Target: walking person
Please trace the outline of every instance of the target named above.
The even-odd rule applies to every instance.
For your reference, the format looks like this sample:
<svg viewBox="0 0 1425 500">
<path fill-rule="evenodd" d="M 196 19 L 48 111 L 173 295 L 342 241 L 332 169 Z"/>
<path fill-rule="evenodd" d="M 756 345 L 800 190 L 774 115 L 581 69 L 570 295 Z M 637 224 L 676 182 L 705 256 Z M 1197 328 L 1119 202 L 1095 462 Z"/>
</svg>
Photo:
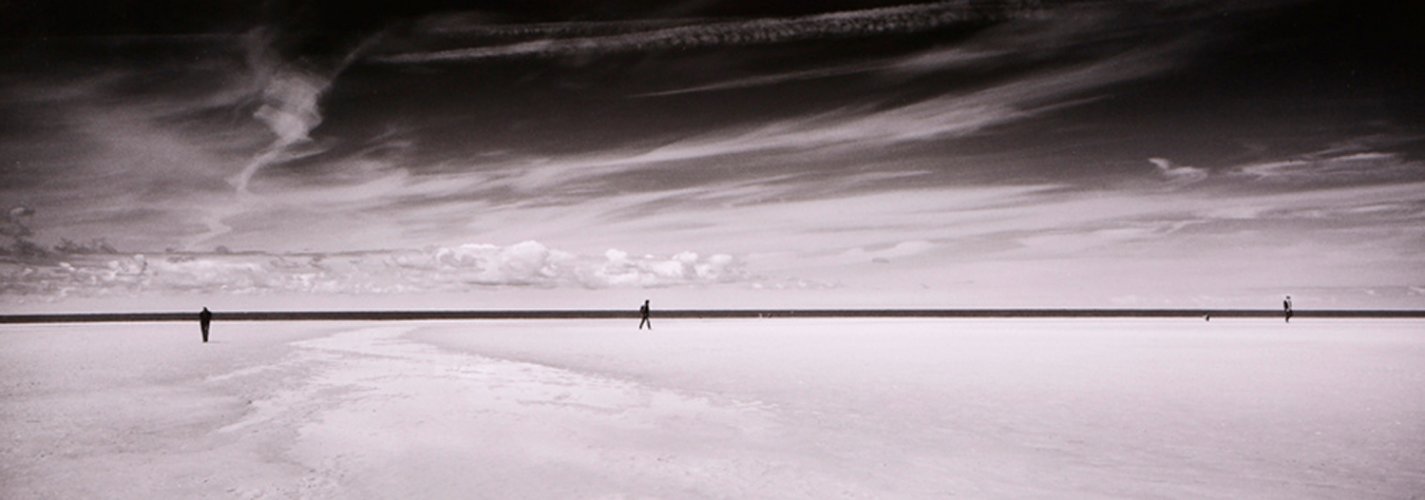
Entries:
<svg viewBox="0 0 1425 500">
<path fill-rule="evenodd" d="M 1285 297 L 1283 303 L 1285 319 L 1285 322 L 1289 323 L 1293 315 L 1293 310 L 1291 301 L 1291 297 L 1289 295 Z"/>
<path fill-rule="evenodd" d="M 646 324 L 649 330 L 652 330 L 651 322 L 649 317 L 650 313 L 650 309 L 649 300 L 646 299 L 644 303 L 640 308 L 641 318 L 639 328 L 641 331 Z"/>
<path fill-rule="evenodd" d="M 199 318 L 203 342 L 208 344 L 210 324 L 213 315 L 205 306 L 199 314 Z"/>
</svg>

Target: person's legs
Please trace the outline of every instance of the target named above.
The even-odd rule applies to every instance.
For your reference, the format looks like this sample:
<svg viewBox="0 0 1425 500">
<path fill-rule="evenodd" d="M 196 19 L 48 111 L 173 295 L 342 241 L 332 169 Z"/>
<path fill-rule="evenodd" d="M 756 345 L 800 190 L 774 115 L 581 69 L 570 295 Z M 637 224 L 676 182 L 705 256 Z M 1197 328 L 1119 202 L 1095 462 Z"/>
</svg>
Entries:
<svg viewBox="0 0 1425 500">
<path fill-rule="evenodd" d="M 201 326 L 202 334 L 202 338 L 204 343 L 208 343 L 209 335 L 209 324 L 205 324 Z"/>
</svg>

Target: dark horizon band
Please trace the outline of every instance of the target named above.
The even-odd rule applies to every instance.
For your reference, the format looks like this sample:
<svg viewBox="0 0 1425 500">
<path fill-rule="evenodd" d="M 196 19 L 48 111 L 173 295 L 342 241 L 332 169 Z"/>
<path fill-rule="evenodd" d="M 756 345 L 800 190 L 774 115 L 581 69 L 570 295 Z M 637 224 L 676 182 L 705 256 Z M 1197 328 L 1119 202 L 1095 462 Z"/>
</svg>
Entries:
<svg viewBox="0 0 1425 500">
<path fill-rule="evenodd" d="M 1205 316 L 1227 318 L 1281 318 L 1284 311 L 1268 309 L 754 309 L 676 310 L 654 310 L 653 317 L 695 319 L 772 318 L 1189 318 Z M 213 321 L 322 321 L 345 320 L 370 321 L 411 320 L 585 319 L 638 319 L 640 315 L 638 310 L 414 310 L 408 311 L 213 311 Z M 197 312 L 156 312 L 152 313 L 65 313 L 0 315 L 0 324 L 118 322 L 156 322 L 197 321 Z M 1425 310 L 1370 310 L 1319 309 L 1292 311 L 1295 318 L 1377 319 L 1408 318 L 1425 318 Z"/>
</svg>

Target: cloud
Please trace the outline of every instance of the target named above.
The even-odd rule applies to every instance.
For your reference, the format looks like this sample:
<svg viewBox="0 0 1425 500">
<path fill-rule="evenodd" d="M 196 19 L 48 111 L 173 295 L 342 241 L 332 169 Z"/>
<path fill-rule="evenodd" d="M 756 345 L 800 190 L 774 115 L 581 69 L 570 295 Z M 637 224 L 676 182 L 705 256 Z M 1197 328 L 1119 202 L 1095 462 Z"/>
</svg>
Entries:
<svg viewBox="0 0 1425 500">
<path fill-rule="evenodd" d="M 846 251 L 836 257 L 836 261 L 852 264 L 869 262 L 878 263 L 888 263 L 893 260 L 922 254 L 935 249 L 940 245 L 924 240 L 910 240 L 900 242 L 884 248 L 868 250 L 864 247 L 857 247 Z"/>
<path fill-rule="evenodd" d="M 194 216 L 203 213 L 203 207 L 223 200 L 214 195 L 229 188 L 221 180 L 243 164 L 238 156 L 259 143 L 253 135 L 259 127 L 234 122 L 213 111 L 237 104 L 239 96 L 247 94 L 239 58 L 240 51 L 218 42 L 196 46 L 176 44 L 166 49 L 183 55 L 181 64 L 168 60 L 149 60 L 146 53 L 133 54 L 97 41 L 89 42 L 138 60 L 117 56 L 84 67 L 82 74 L 55 70 L 5 87 L 27 95 L 37 86 L 48 90 L 43 99 L 12 103 L 24 134 L 13 136 L 0 133 L 0 147 L 20 173 L 0 189 L 3 197 L 27 201 L 44 214 L 47 238 L 66 237 L 83 241 L 97 236 L 114 238 L 123 247 L 133 247 L 136 240 L 154 246 L 171 245 L 191 230 Z"/>
<path fill-rule="evenodd" d="M 642 220 L 659 223 L 651 234 L 662 234 L 670 228 L 719 227 L 727 221 L 685 212 L 788 199 L 851 196 L 868 191 L 902 189 L 911 183 L 842 183 L 858 174 L 845 166 L 847 153 L 886 150 L 910 142 L 935 147 L 935 141 L 988 133 L 992 128 L 1031 119 L 1091 100 L 1112 85 L 1155 74 L 1171 65 L 1177 46 L 1154 43 L 1150 47 L 1106 52 L 1095 49 L 1089 58 L 1079 54 L 1051 64 L 1022 64 L 969 88 L 946 90 L 914 101 L 903 98 L 840 104 L 830 109 L 796 117 L 765 117 L 756 122 L 682 134 L 650 149 L 646 138 L 637 145 L 614 144 L 605 148 L 551 155 L 518 152 L 493 158 L 462 158 L 436 169 L 412 164 L 409 176 L 397 179 L 389 189 L 353 200 L 364 212 L 382 211 L 410 224 L 394 229 L 407 236 L 436 235 L 440 226 L 497 235 L 504 241 L 531 239 L 568 244 L 562 229 L 595 225 L 610 229 L 597 236 L 581 236 L 576 240 L 595 240 L 608 247 L 624 244 L 612 235 L 640 238 L 638 231 L 624 230 Z M 946 47 L 868 65 L 894 72 L 928 71 L 991 57 L 1017 59 L 1003 46 L 1006 39 L 1018 44 L 1027 37 L 1051 48 L 1056 40 L 1072 45 L 1076 35 L 1093 30 L 1096 24 L 1072 17 L 1049 25 L 1050 34 L 1037 34 L 1046 26 L 1008 28 L 976 35 L 968 52 Z M 293 186 L 290 193 L 266 193 L 268 197 L 298 197 L 306 207 L 324 204 L 321 191 L 332 186 L 312 184 L 312 189 Z M 855 64 L 799 74 L 771 75 L 767 78 L 810 78 L 863 69 Z M 729 155 L 753 164 L 737 173 L 725 173 Z M 673 178 L 704 180 L 666 189 L 659 183 Z M 922 170 L 925 163 L 903 162 L 885 169 Z M 922 236 L 850 242 L 854 245 L 874 245 Z M 758 85 L 769 80 L 716 82 L 709 85 Z M 693 219 L 685 222 L 655 215 L 672 212 Z M 500 228 L 486 220 L 512 221 Z M 942 182 L 941 178 L 926 178 L 926 183 Z M 445 243 L 437 237 L 419 241 Z M 791 178 L 770 182 L 784 173 Z"/>
<path fill-rule="evenodd" d="M 275 137 L 272 142 L 250 161 L 231 181 L 239 193 L 248 193 L 252 177 L 265 166 L 292 159 L 299 155 L 290 150 L 295 146 L 310 141 L 310 132 L 323 122 L 319 103 L 320 99 L 336 78 L 360 52 L 367 42 L 357 43 L 338 56 L 311 60 L 312 54 L 301 60 L 295 60 L 281 54 L 277 46 L 279 35 L 271 29 L 259 28 L 249 33 L 245 40 L 247 61 L 252 78 L 256 83 L 260 105 L 252 115 L 269 128 Z"/>
<path fill-rule="evenodd" d="M 865 62 L 737 78 L 699 85 L 649 93 L 639 94 L 638 97 L 658 97 L 748 88 L 876 72 L 884 72 L 900 76 L 920 74 L 964 66 L 977 62 L 985 62 L 997 56 L 1005 55 L 1004 51 L 982 50 L 972 50 L 956 47 L 948 49 L 937 49 L 914 54 L 910 56 L 880 61 Z"/>
<path fill-rule="evenodd" d="M 511 245 L 473 244 L 412 250 L 334 254 L 270 254 L 264 253 L 136 255 L 69 255 L 44 262 L 0 263 L 0 296 L 7 300 L 55 300 L 70 297 L 92 297 L 147 293 L 198 293 L 244 295 L 283 293 L 332 294 L 382 294 L 463 291 L 472 287 L 611 288 L 671 287 L 734 282 L 750 279 L 737 258 L 726 254 L 703 256 L 690 251 L 668 256 L 633 256 L 612 248 L 602 255 L 579 255 L 551 248 L 532 240 Z"/>
<path fill-rule="evenodd" d="M 338 156 L 328 149 L 350 145 L 355 137 L 320 137 L 325 97 L 350 61 L 400 34 L 391 32 L 379 38 L 349 35 L 328 52 L 298 55 L 290 48 L 328 45 L 293 42 L 302 29 L 259 28 L 232 43 L 230 56 L 220 74 L 224 83 L 188 90 L 202 95 L 182 111 L 218 110 L 208 129 L 187 134 L 190 124 L 165 112 L 140 113 L 129 108 L 158 105 L 169 100 L 102 96 L 105 108 L 75 112 L 108 151 L 75 159 L 76 164 L 106 164 L 104 182 L 86 183 L 43 207 L 48 212 L 91 221 L 101 206 L 165 211 L 161 217 L 146 213 L 113 226 L 138 242 L 115 236 L 118 247 L 152 250 L 174 245 L 199 251 L 218 244 L 288 250 L 303 249 L 371 248 L 399 238 L 407 245 L 446 244 L 493 230 L 516 235 L 500 241 L 531 239 L 569 245 L 555 230 L 523 235 L 563 224 L 521 216 L 528 213 L 596 223 L 585 212 L 628 219 L 661 207 L 672 210 L 832 195 L 887 188 L 888 183 L 837 183 L 854 175 L 843 153 L 876 151 L 915 141 L 936 148 L 935 141 L 978 134 L 1070 106 L 1115 83 L 1153 74 L 1170 58 L 1156 48 L 1114 56 L 1068 57 L 1049 66 L 1017 65 L 1010 72 L 991 71 L 973 85 L 942 90 L 932 95 L 873 92 L 855 102 L 839 101 L 827 109 L 789 117 L 764 116 L 670 136 L 638 134 L 628 146 L 614 133 L 607 148 L 557 153 L 521 150 L 517 142 L 504 157 L 485 158 L 440 148 L 420 134 L 445 126 L 447 120 L 415 115 L 412 151 L 384 157 Z M 998 19 L 1036 12 L 1008 7 L 949 3 L 898 7 L 802 17 L 711 22 L 696 20 L 490 27 L 495 30 L 534 30 L 509 36 L 583 37 L 575 39 L 687 37 L 688 43 L 772 43 L 785 37 L 891 33 L 955 19 Z M 956 43 L 903 57 L 867 63 L 892 73 L 916 73 L 999 57 L 991 66 L 1018 59 L 1009 48 L 1021 38 L 1070 39 L 1095 25 L 1068 16 L 1043 23 L 1006 23 L 972 34 L 968 48 Z M 170 188 L 149 187 L 103 197 L 89 196 L 122 185 L 152 186 L 177 180 L 194 184 Z M 741 155 L 756 165 L 727 175 L 726 157 Z M 680 183 L 695 178 L 708 180 L 683 192 L 661 189 L 668 178 Z M 262 175 L 278 164 L 317 154 L 281 175 Z M 492 228 L 496 214 L 530 222 L 517 228 Z M 794 169 L 803 170 L 776 187 L 753 184 Z M 818 78 L 826 74 L 814 71 L 770 78 Z M 97 200 L 55 209 L 63 198 Z M 61 235 L 87 239 L 94 226 Z M 311 231 L 325 225 L 341 225 L 345 231 Z M 443 164 L 422 154 L 458 157 Z M 600 247 L 627 245 L 622 241 L 602 240 Z M 861 71 L 855 64 L 824 71 Z M 366 115 L 341 125 L 359 128 Z M 854 242 L 860 246 L 899 239 Z M 644 182 L 624 182 L 647 173 Z"/>
<path fill-rule="evenodd" d="M 1254 178 L 1260 181 L 1282 183 L 1319 183 L 1324 184 L 1362 182 L 1390 182 L 1425 178 L 1425 163 L 1407 158 L 1397 153 L 1374 151 L 1336 151 L 1329 150 L 1288 158 L 1250 164 L 1237 167 L 1232 170 L 1235 174 Z"/>
<path fill-rule="evenodd" d="M 30 221 L 33 217 L 35 212 L 33 208 L 22 205 L 12 207 L 6 211 L 4 220 L 0 222 L 0 235 L 7 236 L 18 240 L 33 236 L 33 230 L 29 227 Z"/>
<path fill-rule="evenodd" d="M 737 89 L 868 73 L 875 73 L 898 80 L 949 70 L 967 70 L 977 72 L 1025 68 L 1033 65 L 1056 66 L 1068 62 L 1081 61 L 1085 53 L 1095 54 L 1089 58 L 1103 58 L 1103 52 L 1126 52 L 1111 41 L 1123 34 L 1107 35 L 1116 31 L 1137 29 L 1115 18 L 1112 10 L 1102 5 L 1084 5 L 1065 8 L 1060 13 L 1044 9 L 1007 9 L 1019 15 L 990 16 L 996 21 L 1013 20 L 978 32 L 967 40 L 948 47 L 937 47 L 905 55 L 862 61 L 855 63 L 735 78 L 658 92 L 647 93 L 640 96 L 665 96 Z"/>
<path fill-rule="evenodd" d="M 1172 161 L 1162 158 L 1149 158 L 1148 161 L 1153 164 L 1162 175 L 1173 184 L 1189 184 L 1201 181 L 1207 177 L 1208 173 L 1205 169 L 1187 166 L 1175 165 Z"/>
<path fill-rule="evenodd" d="M 435 247 L 422 250 L 401 252 L 387 257 L 387 261 L 404 270 L 418 271 L 410 275 L 411 280 L 430 285 L 441 283 L 457 283 L 502 286 L 555 285 L 566 279 L 574 264 L 575 255 L 550 249 L 533 240 L 505 247 L 487 244 L 469 244 L 452 247 Z"/>
<path fill-rule="evenodd" d="M 576 272 L 581 282 L 588 286 L 597 288 L 634 286 L 639 287 L 655 287 L 694 283 L 709 283 L 733 281 L 743 276 L 735 257 L 725 254 L 717 254 L 702 258 L 694 252 L 682 252 L 669 258 L 661 258 L 650 255 L 635 258 L 620 250 L 612 249 L 607 251 L 603 262 Z"/>
<path fill-rule="evenodd" d="M 373 56 L 373 61 L 398 64 L 480 60 L 514 57 L 533 57 L 675 49 L 717 46 L 754 45 L 876 34 L 922 32 L 960 23 L 1001 19 L 1029 14 L 1029 9 L 992 8 L 965 3 L 937 3 L 878 8 L 796 17 L 772 18 L 706 23 L 688 26 L 661 27 L 652 24 L 652 29 L 615 35 L 572 38 L 556 38 L 502 45 Z M 546 30 L 538 34 L 558 34 L 554 31 Z"/>
<path fill-rule="evenodd" d="M 808 116 L 769 121 L 752 127 L 730 127 L 676 140 L 655 148 L 638 151 L 597 151 L 566 158 L 553 158 L 540 162 L 526 162 L 509 182 L 519 182 L 526 190 L 549 189 L 556 185 L 585 183 L 592 179 L 646 169 L 697 165 L 696 160 L 744 154 L 789 155 L 811 158 L 834 156 L 851 148 L 864 149 L 974 135 L 992 127 L 1017 122 L 1084 102 L 1081 95 L 1117 83 L 1150 75 L 1164 68 L 1159 51 L 1132 52 L 1076 67 L 1048 70 L 973 92 L 945 94 L 898 106 L 856 105 Z"/>
<path fill-rule="evenodd" d="M 640 94 L 639 97 L 659 97 L 704 92 L 739 89 L 773 85 L 784 83 L 850 75 L 868 72 L 887 67 L 882 64 L 857 64 L 787 72 L 741 78 L 683 88 Z"/>
<path fill-rule="evenodd" d="M 370 37 L 344 48 L 342 53 L 332 56 L 305 54 L 299 59 L 282 55 L 279 39 L 290 35 L 265 27 L 250 31 L 244 39 L 248 69 L 256 91 L 256 100 L 261 103 L 252 115 L 273 134 L 272 141 L 244 163 L 240 171 L 227 179 L 235 190 L 236 202 L 205 210 L 201 223 L 207 230 L 185 239 L 182 247 L 192 249 L 234 230 L 226 221 L 247 211 L 254 205 L 261 205 L 250 188 L 253 178 L 267 167 L 322 152 L 316 149 L 300 147 L 311 142 L 310 133 L 323 122 L 319 101 L 338 76 L 375 37 Z"/>
</svg>

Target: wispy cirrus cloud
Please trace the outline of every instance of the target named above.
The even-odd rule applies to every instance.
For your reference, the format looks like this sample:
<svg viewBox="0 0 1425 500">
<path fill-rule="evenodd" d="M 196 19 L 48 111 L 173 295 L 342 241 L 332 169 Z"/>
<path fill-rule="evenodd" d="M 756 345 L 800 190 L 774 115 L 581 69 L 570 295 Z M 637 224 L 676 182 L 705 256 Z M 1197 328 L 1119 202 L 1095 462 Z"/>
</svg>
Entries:
<svg viewBox="0 0 1425 500">
<path fill-rule="evenodd" d="M 102 110 L 89 133 L 108 144 L 123 139 L 124 151 L 94 157 L 118 156 L 135 167 L 124 171 L 140 183 L 162 178 L 195 178 L 191 173 L 156 169 L 150 165 L 170 165 L 202 172 L 201 188 L 156 193 L 180 212 L 198 215 L 164 227 L 188 232 L 179 245 L 190 249 L 235 242 L 301 241 L 314 225 L 340 224 L 353 229 L 324 236 L 322 242 L 292 244 L 327 248 L 397 238 L 445 223 L 446 239 L 475 237 L 470 231 L 490 230 L 478 220 L 460 224 L 471 213 L 520 213 L 548 205 L 567 206 L 622 192 L 625 179 L 643 172 L 695 171 L 734 156 L 813 163 L 849 150 L 869 150 L 980 134 L 993 127 L 1030 120 L 1077 103 L 1086 95 L 1160 71 L 1163 48 L 1028 70 L 972 88 L 951 90 L 915 100 L 900 99 L 845 103 L 814 113 L 726 126 L 652 140 L 663 144 L 653 147 L 612 143 L 606 148 L 554 155 L 515 151 L 507 157 L 468 162 L 456 171 L 442 171 L 417 158 L 326 155 L 328 144 L 313 142 L 311 133 L 324 123 L 321 101 L 348 65 L 368 47 L 369 36 L 346 39 L 338 50 L 303 59 L 282 52 L 284 34 L 261 29 L 235 39 L 246 66 L 221 69 L 234 82 L 208 90 L 205 102 L 174 112 L 134 112 L 134 106 L 148 101 L 130 99 Z M 925 28 L 936 23 L 1013 18 L 1040 10 L 943 3 L 797 17 L 672 26 L 640 21 L 579 27 L 574 24 L 489 28 L 522 31 L 509 36 L 568 36 L 583 33 L 614 33 L 614 48 L 640 37 L 655 41 L 651 47 L 682 37 L 712 44 L 773 43 L 786 40 Z M 644 197 L 615 195 L 604 213 L 627 213 L 652 201 L 665 209 L 721 203 L 733 204 L 829 189 L 845 174 L 813 181 L 815 171 L 790 176 L 802 184 L 785 192 L 758 184 L 785 172 L 750 173 L 683 192 L 673 190 Z M 234 109 L 234 116 L 245 120 L 234 134 L 197 136 L 172 125 L 170 116 L 213 107 Z M 875 63 L 878 71 L 929 70 L 963 63 L 956 47 L 932 49 Z M 1094 23 L 1057 23 L 1050 34 L 987 33 L 973 45 L 975 54 L 1004 54 L 996 45 L 1030 37 L 1065 38 Z M 293 176 L 259 177 L 270 168 L 300 159 L 319 166 Z M 231 193 L 213 191 L 214 174 L 232 185 Z M 410 215 L 410 223 L 372 215 L 379 212 Z M 172 151 L 143 151 L 143 145 L 172 144 Z M 84 186 L 80 192 L 103 191 L 102 186 Z M 855 183 L 851 190 L 877 185 Z M 435 213 L 429 220 L 416 213 Z M 132 199 L 115 205 L 134 206 Z"/>
<path fill-rule="evenodd" d="M 1084 102 L 1083 96 L 1111 85 L 1149 75 L 1164 68 L 1155 51 L 1129 54 L 1066 69 L 1051 70 L 970 92 L 945 94 L 897 106 L 862 105 L 750 126 L 726 128 L 676 140 L 651 149 L 594 151 L 572 157 L 548 159 L 516 166 L 518 183 L 548 189 L 552 183 L 583 183 L 592 178 L 605 177 L 635 170 L 697 168 L 701 160 L 738 155 L 759 154 L 785 157 L 820 158 L 848 149 L 883 148 L 900 144 L 968 136 L 996 126 L 1022 121 Z"/>
<path fill-rule="evenodd" d="M 257 90 L 254 97 L 260 104 L 251 116 L 267 127 L 273 136 L 270 143 L 245 162 L 240 171 L 227 179 L 235 190 L 235 201 L 205 211 L 203 222 L 208 230 L 185 239 L 183 246 L 191 250 L 233 230 L 226 220 L 232 217 L 242 215 L 250 205 L 261 204 L 250 188 L 253 178 L 265 168 L 322 152 L 319 148 L 303 147 L 311 143 L 310 132 L 322 123 L 320 99 L 340 73 L 356 58 L 373 37 L 342 48 L 342 53 L 323 57 L 295 59 L 281 53 L 276 44 L 278 35 L 268 28 L 260 27 L 247 34 L 244 42 L 249 75 Z"/>
<path fill-rule="evenodd" d="M 1158 170 L 1161 175 L 1169 181 L 1175 184 L 1189 184 L 1201 181 L 1208 176 L 1208 171 L 1204 169 L 1188 166 L 1174 164 L 1172 161 L 1164 158 L 1149 158 L 1148 161 Z"/>
<path fill-rule="evenodd" d="M 911 33 L 935 29 L 950 25 L 1028 15 L 1036 10 L 1009 5 L 987 5 L 968 2 L 942 2 L 839 12 L 798 17 L 772 18 L 703 23 L 687 26 L 662 27 L 654 23 L 649 30 L 594 37 L 553 38 L 503 45 L 377 55 L 371 57 L 372 61 L 398 64 L 481 60 L 512 57 L 553 56 L 704 47 L 753 45 L 898 32 Z M 577 31 L 573 26 L 551 29 L 547 27 L 531 31 L 543 35 L 559 35 Z M 645 21 L 630 27 L 648 26 Z"/>
<path fill-rule="evenodd" d="M 1385 182 L 1425 178 L 1425 162 L 1410 159 L 1398 153 L 1379 151 L 1349 151 L 1345 152 L 1323 151 L 1284 159 L 1254 163 L 1233 168 L 1233 173 L 1266 182 L 1324 184 L 1362 182 Z"/>
<path fill-rule="evenodd" d="M 102 55 L 55 70 L 24 49 L 27 72 L 0 78 L 0 111 L 21 126 L 0 126 L 0 192 L 6 205 L 35 206 L 36 245 L 108 237 L 116 247 L 150 256 L 78 257 L 25 270 L 19 257 L 3 256 L 9 287 L 49 282 L 30 296 L 156 290 L 230 291 L 235 294 L 374 293 L 472 288 L 569 289 L 742 283 L 738 273 L 718 274 L 721 259 L 682 253 L 689 248 L 723 251 L 741 270 L 790 283 L 846 284 L 860 291 L 993 284 L 1027 294 L 1091 282 L 1129 297 L 1165 283 L 1189 282 L 1195 298 L 1223 282 L 1252 288 L 1312 275 L 1318 285 L 1369 279 L 1395 287 L 1420 264 L 1423 170 L 1409 112 L 1395 112 L 1397 67 L 1372 71 L 1373 58 L 1329 61 L 1348 51 L 1319 41 L 1355 29 L 1290 33 L 1277 18 L 1333 21 L 1316 7 L 1275 1 L 1234 4 L 1189 2 L 1157 3 L 950 2 L 795 16 L 731 7 L 752 17 L 730 18 L 726 4 L 680 5 L 673 19 L 615 19 L 659 14 L 623 11 L 591 15 L 534 6 L 419 17 L 424 5 L 332 16 L 337 7 L 304 9 L 197 41 L 88 39 Z M 1332 70 L 1303 80 L 1294 65 L 1261 64 L 1278 57 Z M 261 253 L 203 254 L 217 245 Z M 1331 88 L 1351 76 L 1349 93 Z"/>
<path fill-rule="evenodd" d="M 659 97 L 706 92 L 742 89 L 840 76 L 861 74 L 891 67 L 886 64 L 853 64 L 771 74 L 746 77 L 687 87 L 640 94 L 636 97 Z"/>
<path fill-rule="evenodd" d="M 992 63 L 994 59 L 1005 55 L 1004 51 L 968 49 L 960 47 L 919 52 L 911 56 L 783 72 L 730 79 L 686 87 L 640 94 L 636 97 L 662 97 L 707 92 L 734 90 L 853 75 L 881 73 L 902 77 L 967 66 L 977 63 Z"/>
<path fill-rule="evenodd" d="M 105 60 L 88 67 L 84 73 L 47 75 L 36 82 L 17 80 L 6 85 L 6 95 L 18 97 L 12 104 L 33 118 L 29 125 L 44 133 L 43 140 L 23 141 L 0 138 L 0 147 L 11 148 L 17 164 L 45 165 L 48 176 L 47 189 L 34 195 L 17 195 L 43 206 L 52 226 L 65 226 L 66 236 L 92 234 L 129 212 L 147 220 L 133 222 L 146 231 L 112 236 L 151 248 L 175 245 L 190 249 L 209 244 L 233 230 L 232 220 L 263 204 L 251 189 L 254 177 L 270 166 L 322 152 L 309 135 L 323 121 L 319 101 L 360 45 L 337 57 L 306 57 L 298 60 L 278 49 L 280 35 L 265 26 L 243 35 L 204 36 L 201 44 L 187 44 L 185 39 L 151 41 L 139 46 L 160 53 L 159 57 L 140 51 L 147 63 Z M 98 38 L 82 42 L 119 51 L 134 50 L 123 41 Z M 177 61 L 161 56 L 170 53 L 183 54 Z M 65 200 L 92 200 L 92 204 L 69 203 Z"/>
<path fill-rule="evenodd" d="M 714 91 L 723 91 L 855 75 L 870 75 L 894 81 L 950 71 L 972 73 L 998 69 L 1013 74 L 1015 69 L 1053 67 L 1066 63 L 1082 65 L 1123 53 L 1157 51 L 1159 59 L 1169 58 L 1175 52 L 1181 52 L 1186 41 L 1200 42 L 1189 36 L 1155 36 L 1142 41 L 1131 50 L 1123 46 L 1122 38 L 1142 34 L 1142 27 L 1103 5 L 1085 4 L 1061 9 L 1036 8 L 1018 11 L 1026 15 L 1000 16 L 993 25 L 977 31 L 965 41 L 950 46 L 925 49 L 908 54 L 867 59 L 855 63 L 815 67 L 726 79 L 668 90 L 639 94 L 644 97 L 662 97 Z M 1033 51 L 1011 50 L 1010 47 L 1034 47 Z"/>
</svg>

